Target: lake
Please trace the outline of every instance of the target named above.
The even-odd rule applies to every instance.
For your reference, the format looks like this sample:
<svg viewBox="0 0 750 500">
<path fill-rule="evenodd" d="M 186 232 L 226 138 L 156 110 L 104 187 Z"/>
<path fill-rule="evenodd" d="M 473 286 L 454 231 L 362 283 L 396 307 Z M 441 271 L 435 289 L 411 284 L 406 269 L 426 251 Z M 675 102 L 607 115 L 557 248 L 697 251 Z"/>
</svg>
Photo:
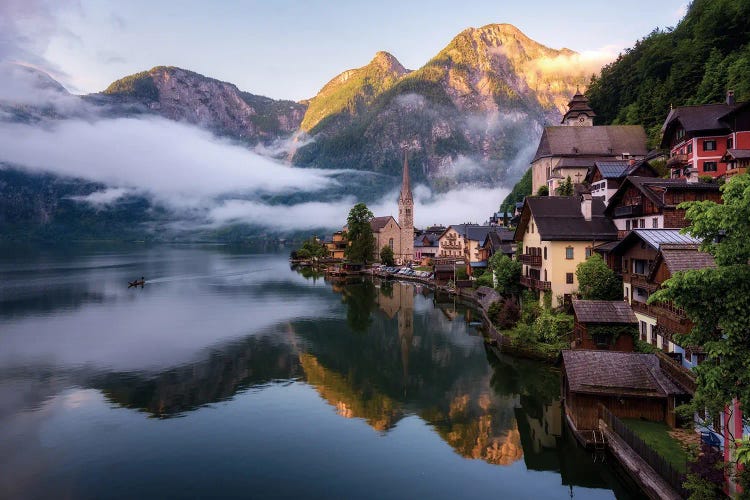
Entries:
<svg viewBox="0 0 750 500">
<path fill-rule="evenodd" d="M 290 269 L 287 248 L 262 252 L 223 246 L 154 246 L 91 244 L 59 248 L 5 247 L 0 251 L 0 493 L 2 498 L 477 498 L 632 498 L 638 495 L 609 463 L 602 463 L 578 447 L 563 427 L 559 399 L 559 372 L 549 366 L 489 352 L 474 326 L 475 312 L 448 299 L 437 299 L 429 288 L 404 283 L 367 281 L 338 286 L 307 270 L 303 273 Z M 128 288 L 126 283 L 144 275 L 148 283 L 142 288 Z"/>
</svg>

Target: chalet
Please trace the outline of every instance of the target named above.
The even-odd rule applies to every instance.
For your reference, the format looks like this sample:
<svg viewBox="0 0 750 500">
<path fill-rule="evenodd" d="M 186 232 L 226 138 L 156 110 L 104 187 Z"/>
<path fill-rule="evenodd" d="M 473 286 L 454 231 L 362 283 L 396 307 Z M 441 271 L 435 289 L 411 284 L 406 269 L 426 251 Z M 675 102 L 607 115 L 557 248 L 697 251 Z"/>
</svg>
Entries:
<svg viewBox="0 0 750 500">
<path fill-rule="evenodd" d="M 736 103 L 733 92 L 729 90 L 725 103 L 677 107 L 671 110 L 662 127 L 662 137 L 661 148 L 670 150 L 670 158 L 667 164 L 672 173 L 672 177 L 707 176 L 718 177 L 736 174 L 730 170 L 740 169 L 742 164 L 747 165 L 746 161 L 750 146 L 750 102 Z"/>
<path fill-rule="evenodd" d="M 623 301 L 589 300 L 573 300 L 572 305 L 574 316 L 574 329 L 571 341 L 571 349 L 608 350 L 630 352 L 634 351 L 634 337 L 637 333 L 638 321 L 629 304 Z"/>
<path fill-rule="evenodd" d="M 494 232 L 509 237 L 510 231 L 500 226 L 470 224 L 450 225 L 439 238 L 439 258 L 456 259 L 466 262 L 467 273 L 472 274 L 472 269 L 481 268 L 486 268 L 488 256 L 482 247 L 488 234 Z"/>
<path fill-rule="evenodd" d="M 648 420 L 658 422 L 665 422 L 672 427 L 676 426 L 675 408 L 688 394 L 687 390 L 674 382 L 661 367 L 659 358 L 654 354 L 597 350 L 564 350 L 562 354 L 562 387 L 565 416 L 575 432 L 598 429 L 598 406 L 602 404 L 617 417 Z"/>
<path fill-rule="evenodd" d="M 746 173 L 748 168 L 750 165 L 750 149 L 727 149 L 727 151 L 721 158 L 720 162 L 726 163 L 726 178 L 730 180 L 733 176 Z"/>
<path fill-rule="evenodd" d="M 514 239 L 514 231 L 507 229 L 488 232 L 481 246 L 482 258 L 485 260 L 489 260 L 494 254 L 499 252 L 511 258 L 515 255 L 516 247 Z"/>
<path fill-rule="evenodd" d="M 619 233 L 618 238 L 624 238 L 628 231 L 637 228 L 682 228 L 688 225 L 685 216 L 685 210 L 677 207 L 681 202 L 710 200 L 721 204 L 721 196 L 718 184 L 698 182 L 689 182 L 685 179 L 668 179 L 634 176 L 630 176 L 625 179 L 620 187 L 612 196 L 603 215 L 612 219 Z"/>
<path fill-rule="evenodd" d="M 636 160 L 632 158 L 628 160 L 602 161 L 597 161 L 589 169 L 584 181 L 590 186 L 590 192 L 593 197 L 601 197 L 606 205 L 623 182 L 627 176 L 633 175 L 643 177 L 659 177 L 656 171 L 646 160 Z"/>
<path fill-rule="evenodd" d="M 523 265 L 522 285 L 530 289 L 544 292 L 550 291 L 553 297 L 569 301 L 578 288 L 575 273 L 577 266 L 592 254 L 593 247 L 600 243 L 615 240 L 617 235 L 617 230 L 613 223 L 604 216 L 604 202 L 585 194 L 579 197 L 561 197 L 531 196 L 526 198 L 520 221 L 515 233 L 515 241 L 522 244 L 523 253 L 518 256 Z"/>
<path fill-rule="evenodd" d="M 549 194 L 554 195 L 556 189 L 568 176 L 576 184 L 581 184 L 589 169 L 598 161 L 626 160 L 631 158 L 642 159 L 647 154 L 646 134 L 642 126 L 628 125 L 604 126 L 593 126 L 594 113 L 584 95 L 577 93 L 570 102 L 568 112 L 564 115 L 561 126 L 553 126 L 545 127 L 535 155 L 531 163 L 532 175 L 532 193 L 536 194 L 541 186 L 546 186 L 549 190 Z"/>
</svg>

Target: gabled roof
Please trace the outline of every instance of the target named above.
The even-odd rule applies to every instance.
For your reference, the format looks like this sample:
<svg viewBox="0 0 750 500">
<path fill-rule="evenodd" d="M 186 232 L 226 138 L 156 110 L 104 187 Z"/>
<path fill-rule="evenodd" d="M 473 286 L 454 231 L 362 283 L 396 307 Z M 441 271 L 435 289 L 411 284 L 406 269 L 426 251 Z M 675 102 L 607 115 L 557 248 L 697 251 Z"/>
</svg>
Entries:
<svg viewBox="0 0 750 500">
<path fill-rule="evenodd" d="M 424 233 L 414 239 L 414 247 L 438 247 L 438 239 L 439 239 L 438 235 L 431 233 Z"/>
<path fill-rule="evenodd" d="M 660 251 L 656 258 L 653 268 L 652 275 L 660 263 L 664 262 L 671 275 L 677 272 L 691 270 L 696 270 L 716 267 L 715 261 L 712 255 L 708 253 L 700 251 L 699 245 L 695 244 L 691 245 L 678 245 L 666 244 L 662 246 Z"/>
<path fill-rule="evenodd" d="M 398 224 L 392 216 L 381 216 L 379 217 L 373 217 L 370 222 L 371 227 L 373 232 L 377 232 L 384 228 L 388 223 L 392 219 L 398 227 Z"/>
<path fill-rule="evenodd" d="M 598 170 L 603 178 L 608 179 L 621 179 L 632 174 L 642 167 L 652 173 L 654 178 L 658 176 L 655 170 L 648 161 L 642 160 L 635 161 L 627 160 L 608 160 L 606 161 L 597 161 L 591 169 L 587 178 L 588 179 L 592 176 L 595 170 Z"/>
<path fill-rule="evenodd" d="M 622 254 L 633 245 L 640 241 L 646 244 L 654 250 L 659 251 L 662 245 L 699 245 L 702 241 L 687 234 L 682 234 L 680 229 L 633 229 L 624 239 L 617 243 L 611 250 L 614 253 Z"/>
<path fill-rule="evenodd" d="M 719 188 L 718 184 L 699 182 L 689 182 L 685 179 L 668 179 L 637 176 L 628 176 L 622 183 L 616 192 L 611 197 L 605 211 L 605 216 L 612 217 L 615 207 L 629 187 L 632 186 L 636 188 L 658 208 L 665 206 L 663 194 L 666 190 L 695 191 L 714 191 L 719 192 Z"/>
<path fill-rule="evenodd" d="M 558 156 L 592 156 L 613 157 L 626 153 L 639 156 L 645 156 L 648 151 L 646 147 L 646 133 L 641 125 L 611 125 L 609 126 L 588 126 L 584 127 L 568 126 L 559 126 L 545 127 L 536 153 L 532 163 L 543 157 Z"/>
<path fill-rule="evenodd" d="M 670 380 L 660 367 L 659 360 L 655 354 L 594 350 L 563 350 L 562 355 L 565 373 L 571 392 L 605 395 L 665 398 L 669 395 L 686 394 L 685 390 Z"/>
<path fill-rule="evenodd" d="M 662 127 L 662 148 L 669 148 L 668 139 L 679 124 L 688 134 L 694 134 L 699 132 L 718 131 L 728 132 L 732 129 L 731 124 L 728 120 L 729 116 L 748 106 L 749 102 L 735 104 L 719 103 L 676 107 L 670 111 Z"/>
<path fill-rule="evenodd" d="M 750 159 L 750 149 L 728 149 L 724 156 L 721 159 L 722 162 L 744 159 Z"/>
<path fill-rule="evenodd" d="M 572 304 L 575 316 L 578 321 L 582 323 L 633 324 L 637 324 L 638 321 L 629 304 L 624 301 L 588 300 L 573 300 Z"/>
<path fill-rule="evenodd" d="M 585 114 L 593 118 L 596 115 L 591 107 L 590 107 L 588 98 L 579 92 L 577 92 L 572 98 L 568 105 L 568 110 L 563 117 L 561 123 L 564 123 L 567 118 L 572 117 L 576 117 L 582 114 Z"/>
<path fill-rule="evenodd" d="M 592 215 L 591 220 L 587 221 L 582 214 L 580 197 L 540 196 L 530 196 L 526 198 L 520 222 L 515 233 L 515 241 L 522 241 L 524 233 L 532 215 L 538 231 L 542 240 L 551 241 L 606 241 L 615 240 L 617 236 L 617 229 L 612 221 L 604 216 L 604 204 L 602 200 L 597 198 L 592 200 Z"/>
</svg>

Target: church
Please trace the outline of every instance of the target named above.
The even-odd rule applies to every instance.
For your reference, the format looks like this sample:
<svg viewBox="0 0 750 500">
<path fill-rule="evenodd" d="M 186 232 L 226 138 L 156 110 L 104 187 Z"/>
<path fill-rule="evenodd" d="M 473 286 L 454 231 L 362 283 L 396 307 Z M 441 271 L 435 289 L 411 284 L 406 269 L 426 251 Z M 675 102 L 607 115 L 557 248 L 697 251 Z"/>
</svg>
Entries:
<svg viewBox="0 0 750 500">
<path fill-rule="evenodd" d="M 413 260 L 414 250 L 414 204 L 410 181 L 408 160 L 405 154 L 402 176 L 402 183 L 398 203 L 398 221 L 391 216 L 374 217 L 370 222 L 375 240 L 375 250 L 374 261 L 380 261 L 380 250 L 385 246 L 390 246 L 393 251 L 396 262 L 401 265 L 405 265 Z"/>
<path fill-rule="evenodd" d="M 597 162 L 636 159 L 643 159 L 647 153 L 647 139 L 645 131 L 641 125 L 620 125 L 598 126 L 594 125 L 595 114 L 584 94 L 577 92 L 568 104 L 568 110 L 562 118 L 561 125 L 545 127 L 535 155 L 531 163 L 532 175 L 532 195 L 537 195 L 541 187 L 547 187 L 550 196 L 555 195 L 555 191 L 569 176 L 574 184 L 581 184 L 590 168 Z"/>
</svg>

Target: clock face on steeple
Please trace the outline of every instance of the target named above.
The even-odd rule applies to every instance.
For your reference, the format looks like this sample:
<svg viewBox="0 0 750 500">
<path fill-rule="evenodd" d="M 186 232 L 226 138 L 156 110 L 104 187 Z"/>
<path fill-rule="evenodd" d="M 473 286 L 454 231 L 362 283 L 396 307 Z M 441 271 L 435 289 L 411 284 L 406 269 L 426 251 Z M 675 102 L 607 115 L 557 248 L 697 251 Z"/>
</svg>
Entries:
<svg viewBox="0 0 750 500">
<path fill-rule="evenodd" d="M 586 118 L 586 117 L 582 115 L 578 119 L 579 123 L 581 123 L 581 124 L 585 122 Z"/>
</svg>

